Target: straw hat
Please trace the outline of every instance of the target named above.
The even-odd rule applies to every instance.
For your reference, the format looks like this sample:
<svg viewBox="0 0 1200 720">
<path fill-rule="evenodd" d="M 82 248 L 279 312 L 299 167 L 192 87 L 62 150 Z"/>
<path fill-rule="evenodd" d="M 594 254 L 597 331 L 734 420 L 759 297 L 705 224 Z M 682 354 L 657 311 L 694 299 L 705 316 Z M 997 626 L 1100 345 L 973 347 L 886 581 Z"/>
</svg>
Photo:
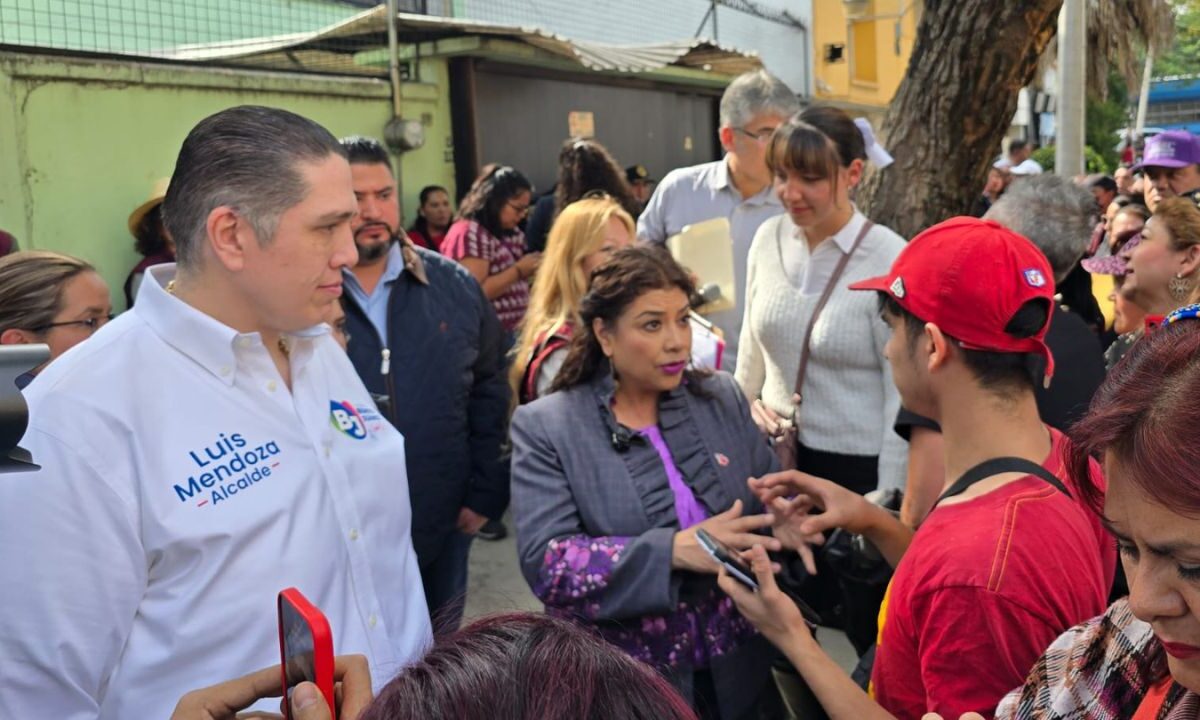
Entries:
<svg viewBox="0 0 1200 720">
<path fill-rule="evenodd" d="M 128 228 L 131 234 L 136 238 L 138 229 L 145 215 L 163 202 L 168 186 L 170 178 L 165 177 L 156 180 L 147 200 L 135 209 L 128 218 Z"/>
</svg>

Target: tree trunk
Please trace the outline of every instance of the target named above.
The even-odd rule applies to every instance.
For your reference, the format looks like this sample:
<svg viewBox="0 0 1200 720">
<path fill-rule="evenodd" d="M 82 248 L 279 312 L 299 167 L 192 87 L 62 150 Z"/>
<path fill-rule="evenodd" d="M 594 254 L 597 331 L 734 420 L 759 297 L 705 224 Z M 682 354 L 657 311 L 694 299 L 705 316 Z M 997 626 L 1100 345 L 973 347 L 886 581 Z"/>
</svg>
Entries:
<svg viewBox="0 0 1200 720">
<path fill-rule="evenodd" d="M 860 190 L 858 200 L 867 215 L 907 238 L 942 220 L 967 213 L 985 183 L 987 171 L 998 153 L 1016 110 L 1019 91 L 1032 81 L 1041 55 L 1056 32 L 1057 15 L 1063 0 L 926 0 L 907 72 L 886 114 L 880 134 L 882 143 L 895 158 L 894 165 L 872 172 Z"/>
</svg>

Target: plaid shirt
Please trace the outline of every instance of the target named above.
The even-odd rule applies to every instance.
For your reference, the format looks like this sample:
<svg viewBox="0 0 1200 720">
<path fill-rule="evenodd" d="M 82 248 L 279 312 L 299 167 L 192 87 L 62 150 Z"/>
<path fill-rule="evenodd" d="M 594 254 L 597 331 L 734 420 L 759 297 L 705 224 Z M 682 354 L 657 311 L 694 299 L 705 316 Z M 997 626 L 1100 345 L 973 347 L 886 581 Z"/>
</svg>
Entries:
<svg viewBox="0 0 1200 720">
<path fill-rule="evenodd" d="M 452 225 L 442 242 L 440 250 L 443 254 L 457 261 L 470 257 L 486 260 L 489 264 L 488 272 L 489 276 L 503 272 L 517 263 L 525 253 L 524 234 L 518 229 L 504 237 L 497 237 L 477 222 L 472 220 L 459 220 Z M 524 317 L 530 298 L 528 281 L 518 280 L 509 286 L 505 292 L 492 300 L 493 306 L 502 325 L 506 331 L 513 332 Z"/>
<path fill-rule="evenodd" d="M 1165 653 L 1148 624 L 1134 618 L 1126 600 L 1119 600 L 1103 615 L 1071 629 L 1059 637 L 1038 661 L 1028 676 L 1024 686 L 1005 697 L 995 712 L 997 720 L 1122 720 L 1132 717 L 1151 688 L 1166 676 L 1168 671 Z M 1192 720 L 1200 709 L 1200 696 L 1177 684 L 1173 684 L 1157 717 L 1161 720 Z"/>
</svg>

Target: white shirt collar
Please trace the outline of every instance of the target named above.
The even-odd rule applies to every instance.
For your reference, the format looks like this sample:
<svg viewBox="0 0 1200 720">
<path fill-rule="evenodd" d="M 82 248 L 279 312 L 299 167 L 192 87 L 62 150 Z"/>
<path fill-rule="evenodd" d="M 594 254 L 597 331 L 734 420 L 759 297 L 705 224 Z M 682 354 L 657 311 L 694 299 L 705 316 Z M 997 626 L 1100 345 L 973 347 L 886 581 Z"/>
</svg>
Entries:
<svg viewBox="0 0 1200 720">
<path fill-rule="evenodd" d="M 855 207 L 851 218 L 841 229 L 830 238 L 837 246 L 843 254 L 848 254 L 853 248 L 854 243 L 867 218 Z M 802 240 L 806 237 L 804 231 L 800 226 L 795 226 L 795 237 Z M 818 247 L 824 243 L 823 239 Z"/>
<path fill-rule="evenodd" d="M 240 333 L 210 316 L 185 303 L 167 291 L 166 286 L 175 278 L 177 265 L 171 263 L 151 267 L 146 272 L 147 277 L 139 291 L 138 300 L 132 311 L 146 322 L 149 327 L 168 344 L 196 362 L 228 386 L 234 385 L 238 366 L 236 349 L 238 345 L 249 346 L 261 344 L 260 333 Z M 288 335 L 289 338 L 313 338 L 329 332 L 326 325 L 321 324 Z"/>
<path fill-rule="evenodd" d="M 867 219 L 856 207 L 851 218 L 841 230 L 834 234 L 832 238 L 844 255 L 848 254 L 852 249 L 856 239 Z"/>
</svg>

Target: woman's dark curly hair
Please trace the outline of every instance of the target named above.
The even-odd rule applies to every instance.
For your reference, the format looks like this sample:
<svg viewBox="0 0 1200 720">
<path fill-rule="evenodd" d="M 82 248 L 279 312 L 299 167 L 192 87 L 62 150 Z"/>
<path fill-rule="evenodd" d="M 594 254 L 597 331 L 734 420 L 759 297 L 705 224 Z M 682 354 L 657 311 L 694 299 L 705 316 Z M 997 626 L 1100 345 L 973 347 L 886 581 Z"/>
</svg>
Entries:
<svg viewBox="0 0 1200 720">
<path fill-rule="evenodd" d="M 615 253 L 592 273 L 589 290 L 582 300 L 579 312 L 581 322 L 569 346 L 567 356 L 552 386 L 552 392 L 590 382 L 607 360 L 593 329 L 594 320 L 600 319 L 609 328 L 641 296 L 651 291 L 677 289 L 690 298 L 694 293 L 694 286 L 688 274 L 663 247 L 651 245 L 642 245 L 623 249 Z M 705 392 L 700 381 L 712 374 L 689 367 L 684 374 L 685 385 L 693 394 L 704 396 Z"/>
<path fill-rule="evenodd" d="M 521 173 L 512 167 L 501 165 L 488 165 L 476 180 L 460 204 L 458 218 L 476 221 L 490 233 L 498 237 L 512 233 L 504 230 L 500 226 L 499 215 L 504 205 L 523 192 L 533 193 L 533 184 Z"/>
<path fill-rule="evenodd" d="M 605 147 L 596 141 L 588 139 L 572 139 L 565 142 L 559 154 L 558 184 L 555 194 L 555 217 L 564 208 L 591 192 L 603 192 L 615 199 L 634 219 L 640 214 L 640 208 L 632 193 L 623 171 Z"/>
</svg>

